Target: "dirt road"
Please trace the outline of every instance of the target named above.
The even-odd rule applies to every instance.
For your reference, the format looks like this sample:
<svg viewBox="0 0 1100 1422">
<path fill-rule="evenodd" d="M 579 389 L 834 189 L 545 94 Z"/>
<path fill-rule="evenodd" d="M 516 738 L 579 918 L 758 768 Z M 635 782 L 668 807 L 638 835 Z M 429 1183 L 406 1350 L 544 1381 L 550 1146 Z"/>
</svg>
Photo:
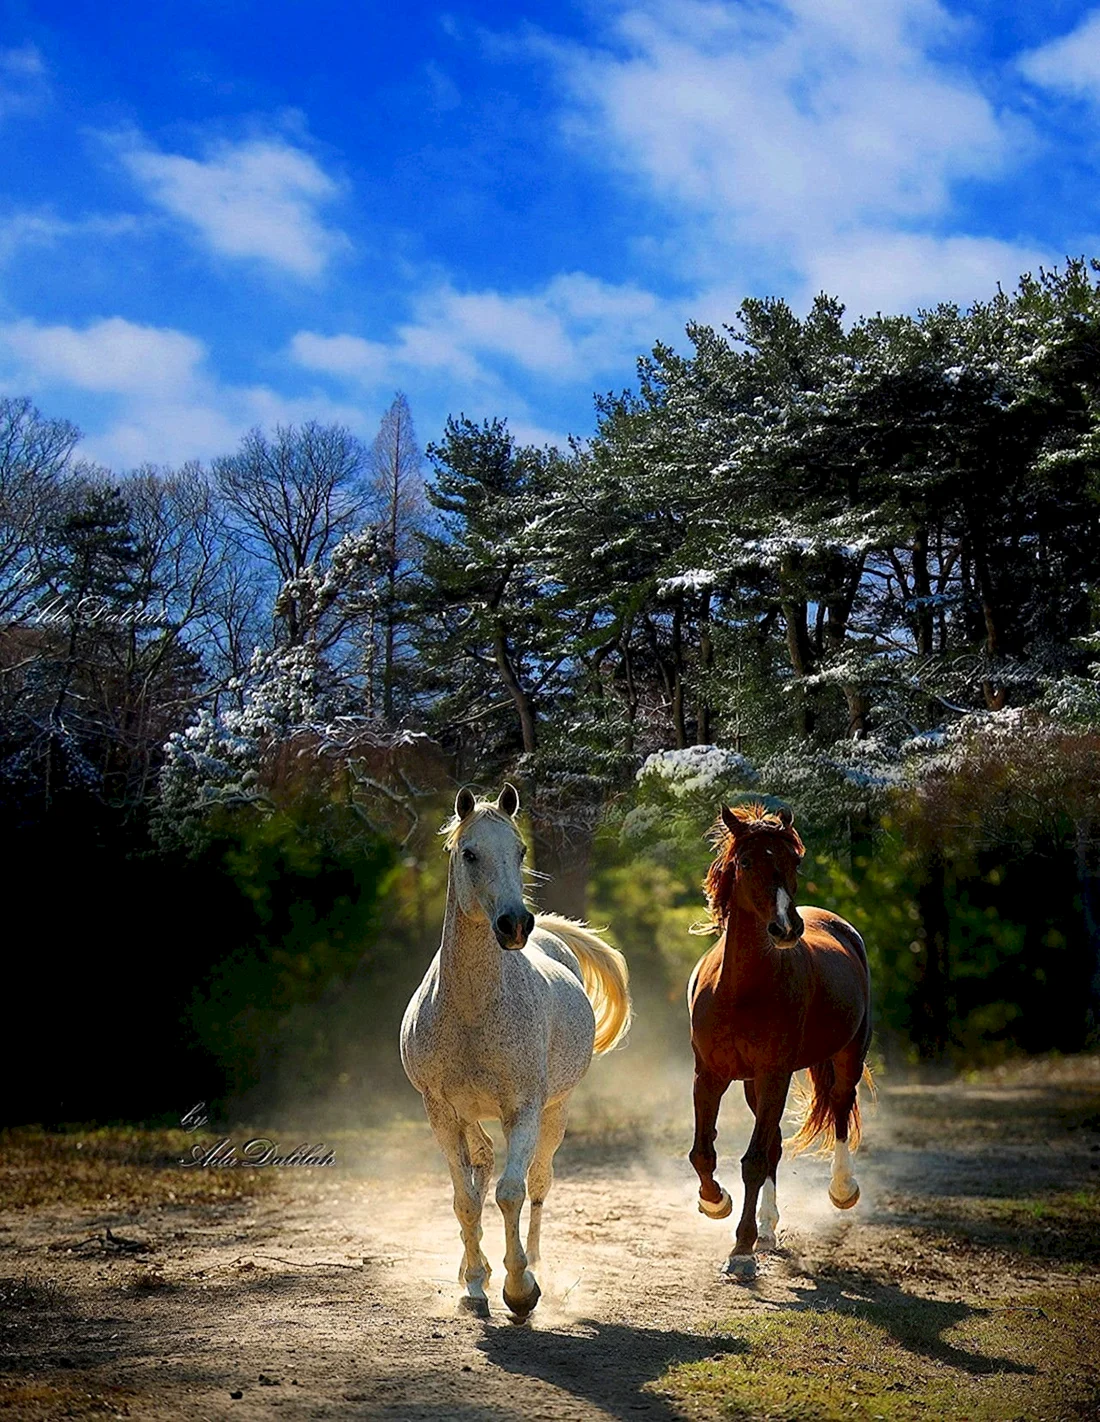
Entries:
<svg viewBox="0 0 1100 1422">
<path fill-rule="evenodd" d="M 568 1419 L 712 1416 L 935 1416 L 944 1386 L 963 1388 L 963 1416 L 1088 1416 L 1100 1408 L 1095 1343 L 1100 1257 L 1100 1061 L 966 1084 L 885 1087 L 857 1162 L 864 1197 L 855 1211 L 839 1215 L 826 1201 L 827 1165 L 811 1158 L 783 1164 L 780 1180 L 781 1246 L 751 1287 L 725 1282 L 716 1270 L 729 1247 L 729 1222 L 713 1223 L 698 1215 L 683 1130 L 660 1134 L 593 1126 L 566 1141 L 546 1215 L 544 1297 L 530 1325 L 512 1325 L 500 1300 L 502 1240 L 496 1207 L 487 1208 L 486 1251 L 496 1268 L 489 1322 L 456 1313 L 458 1241 L 443 1164 L 418 1122 L 335 1142 L 340 1168 L 283 1170 L 257 1195 L 188 1203 L 193 1174 L 169 1163 L 126 1167 L 157 1188 L 126 1187 L 102 1203 L 57 1201 L 0 1213 L 0 1418 L 119 1415 L 154 1418 L 343 1418 Z M 748 1116 L 731 1098 L 720 1141 L 724 1180 L 734 1190 Z M 1013 1339 L 1039 1326 L 1046 1361 L 1028 1361 Z M 879 1387 L 845 1389 L 844 1359 Z M 42 1157 L 43 1171 L 66 1169 L 64 1151 Z M 992 1318 L 1001 1334 L 966 1331 Z"/>
</svg>

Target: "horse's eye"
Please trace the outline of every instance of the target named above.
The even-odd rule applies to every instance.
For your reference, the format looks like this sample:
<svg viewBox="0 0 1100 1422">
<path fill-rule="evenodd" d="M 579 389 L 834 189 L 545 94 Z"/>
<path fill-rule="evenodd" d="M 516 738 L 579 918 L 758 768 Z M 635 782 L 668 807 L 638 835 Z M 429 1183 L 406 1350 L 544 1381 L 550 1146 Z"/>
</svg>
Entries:
<svg viewBox="0 0 1100 1422">
<path fill-rule="evenodd" d="M 476 852 L 469 848 L 464 848 L 462 852 L 464 860 L 468 863 L 472 863 L 476 862 L 477 858 Z"/>
</svg>

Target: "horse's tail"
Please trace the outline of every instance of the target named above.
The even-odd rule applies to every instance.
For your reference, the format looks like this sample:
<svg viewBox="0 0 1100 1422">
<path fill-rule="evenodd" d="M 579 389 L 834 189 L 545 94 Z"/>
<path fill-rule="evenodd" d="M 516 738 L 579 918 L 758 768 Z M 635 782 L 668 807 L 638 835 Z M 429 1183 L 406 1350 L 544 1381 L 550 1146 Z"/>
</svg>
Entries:
<svg viewBox="0 0 1100 1422">
<path fill-rule="evenodd" d="M 539 914 L 536 918 L 536 925 L 547 930 L 565 942 L 579 962 L 584 989 L 592 1005 L 595 1017 L 594 1054 L 609 1052 L 623 1039 L 630 1026 L 632 1009 L 628 985 L 628 968 L 624 955 L 608 944 L 583 923 L 554 914 Z"/>
<path fill-rule="evenodd" d="M 836 1141 L 836 1127 L 831 1102 L 831 1095 L 835 1082 L 835 1066 L 830 1058 L 808 1069 L 812 1085 L 808 1089 L 799 1081 L 795 1087 L 797 1103 L 802 1108 L 798 1131 L 786 1147 L 790 1154 L 795 1155 L 806 1149 L 820 1137 L 819 1153 L 824 1154 L 833 1149 Z M 848 1116 L 848 1145 L 852 1153 L 858 1149 L 861 1138 L 861 1113 L 857 1089 Z M 875 1084 L 869 1067 L 864 1064 L 861 1080 L 875 1096 Z"/>
</svg>

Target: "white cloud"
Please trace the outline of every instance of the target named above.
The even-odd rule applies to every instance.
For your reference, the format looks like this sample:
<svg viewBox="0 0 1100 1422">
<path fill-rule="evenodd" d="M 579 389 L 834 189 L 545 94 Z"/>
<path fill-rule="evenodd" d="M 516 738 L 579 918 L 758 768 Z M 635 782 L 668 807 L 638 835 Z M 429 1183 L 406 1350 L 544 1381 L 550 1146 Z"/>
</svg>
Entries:
<svg viewBox="0 0 1100 1422">
<path fill-rule="evenodd" d="M 775 282 L 785 269 L 800 288 L 812 284 L 819 269 L 843 270 L 845 253 L 894 244 L 892 271 L 882 273 L 876 287 L 901 306 L 925 295 L 924 280 L 930 264 L 981 275 L 988 265 L 958 245 L 981 235 L 950 233 L 954 188 L 959 181 L 989 178 L 1009 169 L 1032 141 L 1021 120 L 998 113 L 975 81 L 941 56 L 959 36 L 957 23 L 936 0 L 784 0 L 773 6 L 688 0 L 636 0 L 618 10 L 609 41 L 601 48 L 539 41 L 564 79 L 569 105 L 564 124 L 567 135 L 657 197 L 673 233 L 659 245 L 700 288 L 751 284 L 753 273 Z"/>
<path fill-rule="evenodd" d="M 864 314 L 889 313 L 953 301 L 964 307 L 993 295 L 999 282 L 1006 290 L 1014 287 L 1020 275 L 1050 262 L 1049 254 L 1028 246 L 979 237 L 961 236 L 945 238 L 898 232 L 863 233 L 855 241 L 826 248 L 813 255 L 801 298 L 804 305 L 818 290 L 840 295 L 850 309 Z"/>
<path fill-rule="evenodd" d="M 1059 92 L 1100 99 L 1100 9 L 1088 14 L 1072 32 L 1021 56 L 1019 63 L 1023 73 L 1036 84 Z"/>
<path fill-rule="evenodd" d="M 506 375 L 520 373 L 560 382 L 587 381 L 607 373 L 628 370 L 635 355 L 649 348 L 660 332 L 673 333 L 682 324 L 670 306 L 637 286 L 608 284 L 583 273 L 560 274 L 532 293 L 506 294 L 493 290 L 461 292 L 446 283 L 427 290 L 416 303 L 414 320 L 397 327 L 393 341 L 378 342 L 351 335 L 327 336 L 301 331 L 291 341 L 291 357 L 305 367 L 371 387 L 392 383 L 406 372 L 435 373 L 476 385 L 498 385 Z"/>
<path fill-rule="evenodd" d="M 509 431 L 517 444 L 539 447 L 551 446 L 567 452 L 569 445 L 569 435 L 552 429 L 542 424 L 523 418 L 515 418 L 510 415 L 507 422 Z"/>
<path fill-rule="evenodd" d="M 142 226 L 136 217 L 126 214 L 108 215 L 93 214 L 82 218 L 70 219 L 61 218 L 48 211 L 24 211 L 0 220 L 0 262 L 8 261 L 24 247 L 49 246 L 73 237 L 85 238 L 96 237 L 109 238 L 136 233 Z"/>
<path fill-rule="evenodd" d="M 0 220 L 0 255 L 9 255 L 22 245 L 48 245 L 73 237 L 111 237 L 137 233 L 143 224 L 133 214 L 94 214 L 70 219 L 60 217 L 48 210 L 32 211 L 15 212 L 9 217 Z"/>
<path fill-rule="evenodd" d="M 0 49 L 0 119 L 16 113 L 32 111 L 37 108 L 49 97 L 50 88 L 47 70 L 40 51 L 31 43 L 17 47 Z"/>
<path fill-rule="evenodd" d="M 154 204 L 194 227 L 213 252 L 234 258 L 257 259 L 301 278 L 317 278 L 335 252 L 347 245 L 347 238 L 323 222 L 317 210 L 339 193 L 339 187 L 310 154 L 278 137 L 215 145 L 202 160 L 163 152 L 139 140 L 121 146 L 122 160 Z"/>
<path fill-rule="evenodd" d="M 385 344 L 346 334 L 326 336 L 307 331 L 300 331 L 292 339 L 290 347 L 291 357 L 301 366 L 365 385 L 374 386 L 388 381 L 391 369 L 396 363 L 393 350 Z"/>
<path fill-rule="evenodd" d="M 100 321 L 81 330 L 65 325 L 42 326 L 31 320 L 21 320 L 0 328 L 0 342 L 21 366 L 42 381 L 60 383 L 90 392 L 129 395 L 162 395 L 188 389 L 196 383 L 198 370 L 206 351 L 199 340 L 175 330 L 141 325 L 116 317 Z"/>
<path fill-rule="evenodd" d="M 307 394 L 290 400 L 266 386 L 237 386 L 220 383 L 208 368 L 208 350 L 202 341 L 176 329 L 145 326 L 115 316 L 81 328 L 22 320 L 0 326 L 0 389 L 13 393 L 48 391 L 61 404 L 76 391 L 105 398 L 107 412 L 81 446 L 84 455 L 121 469 L 145 462 L 177 464 L 191 458 L 203 459 L 231 450 L 246 430 L 256 424 L 297 423 L 309 418 L 341 422 L 366 433 L 362 410 L 334 402 L 324 394 Z"/>
</svg>

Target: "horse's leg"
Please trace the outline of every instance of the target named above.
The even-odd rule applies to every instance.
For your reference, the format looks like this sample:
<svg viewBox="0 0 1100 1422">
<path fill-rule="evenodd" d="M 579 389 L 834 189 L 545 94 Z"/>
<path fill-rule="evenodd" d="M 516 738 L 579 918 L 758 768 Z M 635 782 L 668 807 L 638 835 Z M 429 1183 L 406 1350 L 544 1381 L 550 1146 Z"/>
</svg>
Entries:
<svg viewBox="0 0 1100 1422">
<path fill-rule="evenodd" d="M 465 1131 L 468 1151 L 470 1156 L 472 1176 L 474 1188 L 483 1203 L 494 1164 L 494 1153 L 491 1138 L 477 1121 L 466 1124 Z"/>
<path fill-rule="evenodd" d="M 505 1303 L 514 1314 L 523 1317 L 534 1308 L 540 1295 L 540 1289 L 530 1269 L 520 1238 L 520 1216 L 526 1196 L 525 1182 L 539 1138 L 544 1103 L 536 1102 L 520 1108 L 504 1125 L 507 1142 L 507 1161 L 496 1186 L 496 1199 L 504 1218 L 506 1279 L 503 1290 Z"/>
<path fill-rule="evenodd" d="M 567 1101 L 561 1100 L 545 1108 L 542 1115 L 538 1140 L 528 1175 L 528 1187 L 530 1199 L 530 1212 L 526 1249 L 529 1268 L 534 1268 L 539 1263 L 542 1213 L 543 1205 L 553 1181 L 553 1158 L 564 1137 Z"/>
<path fill-rule="evenodd" d="M 829 1098 L 835 1133 L 835 1140 L 829 1191 L 830 1200 L 838 1209 L 849 1209 L 857 1203 L 860 1197 L 860 1190 L 851 1168 L 848 1140 L 851 1117 L 856 1103 L 858 1085 L 863 1073 L 864 1049 L 862 1043 L 853 1043 L 831 1058 L 835 1075 Z"/>
<path fill-rule="evenodd" d="M 777 1170 L 782 1153 L 782 1139 L 781 1130 L 778 1126 L 768 1149 L 768 1174 L 762 1186 L 757 1215 L 758 1227 L 757 1248 L 768 1250 L 776 1248 L 779 1217 L 776 1198 Z M 744 1092 L 747 1103 L 755 1118 L 756 1112 L 756 1089 L 754 1080 L 749 1079 L 744 1082 Z"/>
<path fill-rule="evenodd" d="M 755 1083 L 756 1107 L 756 1121 L 748 1149 L 742 1159 L 742 1175 L 745 1191 L 742 1214 L 737 1228 L 734 1247 L 724 1271 L 732 1277 L 747 1280 L 755 1278 L 756 1266 L 753 1251 L 758 1235 L 756 1217 L 758 1195 L 769 1173 L 769 1161 L 790 1085 L 790 1072 L 781 1072 L 757 1077 Z"/>
<path fill-rule="evenodd" d="M 695 1071 L 693 1096 L 694 1102 L 695 1134 L 689 1160 L 699 1177 L 699 1210 L 712 1219 L 726 1218 L 732 1211 L 732 1200 L 728 1193 L 714 1178 L 717 1160 L 714 1144 L 716 1137 L 716 1123 L 721 1100 L 729 1083 L 707 1070 L 697 1058 Z"/>
<path fill-rule="evenodd" d="M 464 1299 L 473 1310 L 487 1315 L 488 1309 L 485 1286 L 489 1273 L 488 1264 L 480 1248 L 483 1193 L 476 1190 L 475 1171 L 470 1158 L 465 1128 L 450 1105 L 438 1099 L 424 1096 L 425 1109 L 434 1134 L 447 1160 L 454 1188 L 454 1211 L 459 1223 L 464 1247 L 464 1255 L 459 1274 L 459 1281 L 465 1285 Z"/>
<path fill-rule="evenodd" d="M 466 1143 L 471 1162 L 471 1175 L 474 1191 L 478 1200 L 479 1240 L 481 1236 L 480 1220 L 494 1163 L 494 1155 L 492 1141 L 479 1122 L 474 1121 L 465 1126 Z M 483 1271 L 483 1282 L 487 1282 L 491 1274 L 491 1267 L 479 1244 L 478 1265 Z"/>
</svg>

